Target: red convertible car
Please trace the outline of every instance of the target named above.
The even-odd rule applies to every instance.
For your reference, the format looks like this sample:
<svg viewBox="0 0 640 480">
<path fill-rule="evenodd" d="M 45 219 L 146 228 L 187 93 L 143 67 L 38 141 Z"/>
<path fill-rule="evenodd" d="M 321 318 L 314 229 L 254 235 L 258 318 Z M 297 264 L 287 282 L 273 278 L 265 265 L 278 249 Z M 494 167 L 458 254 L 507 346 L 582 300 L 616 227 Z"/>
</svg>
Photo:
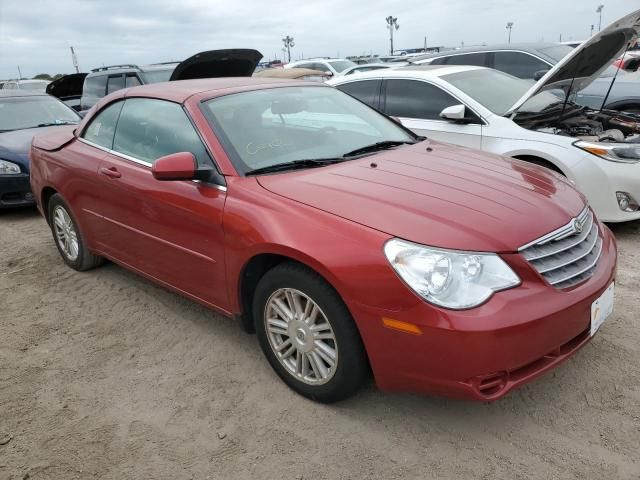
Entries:
<svg viewBox="0 0 640 480">
<path fill-rule="evenodd" d="M 559 364 L 590 340 L 612 309 L 617 246 L 611 233 L 593 214 L 582 195 L 564 178 L 543 168 L 421 138 L 347 94 L 322 84 L 265 78 L 220 78 L 149 85 L 117 91 L 101 100 L 78 125 L 35 138 L 31 152 L 31 184 L 40 210 L 49 223 L 62 258 L 72 268 L 83 271 L 98 266 L 104 257 L 240 322 L 249 330 L 255 330 L 264 353 L 277 374 L 294 390 L 317 401 L 332 402 L 353 394 L 372 371 L 378 387 L 492 401 Z"/>
</svg>

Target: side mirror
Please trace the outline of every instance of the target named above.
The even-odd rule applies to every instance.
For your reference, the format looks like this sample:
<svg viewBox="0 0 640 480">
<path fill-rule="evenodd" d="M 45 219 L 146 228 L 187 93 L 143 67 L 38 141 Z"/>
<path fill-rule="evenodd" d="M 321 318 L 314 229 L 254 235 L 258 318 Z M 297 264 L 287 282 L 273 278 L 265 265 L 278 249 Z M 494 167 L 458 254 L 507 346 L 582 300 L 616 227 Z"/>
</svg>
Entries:
<svg viewBox="0 0 640 480">
<path fill-rule="evenodd" d="M 550 69 L 545 69 L 547 70 L 540 70 L 535 72 L 534 75 L 534 80 L 537 81 L 541 79 L 549 70 Z"/>
<path fill-rule="evenodd" d="M 152 170 L 153 177 L 157 180 L 163 181 L 192 180 L 198 178 L 198 171 L 196 158 L 191 152 L 179 152 L 159 158 L 153 163 Z"/>
<path fill-rule="evenodd" d="M 465 121 L 466 109 L 464 105 L 458 104 L 459 105 L 454 105 L 447 107 L 440 112 L 440 117 L 445 119 L 460 122 Z"/>
<path fill-rule="evenodd" d="M 332 72 L 328 70 L 324 72 L 326 76 L 331 77 L 333 76 L 333 72 Z"/>
</svg>

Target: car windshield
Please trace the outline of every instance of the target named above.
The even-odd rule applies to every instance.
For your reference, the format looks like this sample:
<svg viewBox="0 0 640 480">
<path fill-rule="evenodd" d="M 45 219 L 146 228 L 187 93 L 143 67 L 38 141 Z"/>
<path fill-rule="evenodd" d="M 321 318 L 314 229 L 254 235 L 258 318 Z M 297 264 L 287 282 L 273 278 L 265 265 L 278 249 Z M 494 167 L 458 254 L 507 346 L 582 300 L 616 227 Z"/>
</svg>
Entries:
<svg viewBox="0 0 640 480">
<path fill-rule="evenodd" d="M 338 72 L 342 72 L 348 68 L 356 65 L 355 63 L 348 60 L 342 60 L 340 61 L 332 61 L 328 62 L 331 66 L 333 68 Z"/>
<path fill-rule="evenodd" d="M 520 79 L 499 71 L 490 69 L 476 69 L 445 75 L 441 77 L 492 112 L 502 116 L 529 90 L 533 83 L 528 80 Z M 519 111 L 538 112 L 551 105 L 560 101 L 559 97 L 549 92 L 542 92 L 530 98 Z"/>
<path fill-rule="evenodd" d="M 202 108 L 239 172 L 245 174 L 254 170 L 300 160 L 339 158 L 352 151 L 382 142 L 414 143 L 415 137 L 391 120 L 350 96 L 336 89 L 322 86 L 295 86 L 260 90 L 232 94 L 210 100 Z"/>
<path fill-rule="evenodd" d="M 9 131 L 53 125 L 75 124 L 79 122 L 79 117 L 75 112 L 58 100 L 48 96 L 38 96 L 0 98 L 0 131 Z"/>
<path fill-rule="evenodd" d="M 146 83 L 151 83 L 168 82 L 172 74 L 175 69 L 176 65 L 172 65 L 171 67 L 164 69 L 158 69 L 143 71 L 144 78 Z"/>
<path fill-rule="evenodd" d="M 45 92 L 47 86 L 49 82 L 44 81 L 42 82 L 23 82 L 19 83 L 19 89 L 21 90 L 41 92 Z"/>
<path fill-rule="evenodd" d="M 558 62 L 568 54 L 575 49 L 567 45 L 552 45 L 550 46 L 537 49 L 542 53 L 555 60 L 556 64 Z"/>
</svg>

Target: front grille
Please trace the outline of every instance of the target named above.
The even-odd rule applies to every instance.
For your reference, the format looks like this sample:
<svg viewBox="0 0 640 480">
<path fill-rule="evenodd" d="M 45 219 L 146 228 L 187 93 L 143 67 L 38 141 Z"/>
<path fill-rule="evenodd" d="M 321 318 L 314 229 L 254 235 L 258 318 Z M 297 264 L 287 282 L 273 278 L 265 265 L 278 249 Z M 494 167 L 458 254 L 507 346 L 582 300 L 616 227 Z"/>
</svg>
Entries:
<svg viewBox="0 0 640 480">
<path fill-rule="evenodd" d="M 589 209 L 585 208 L 579 215 L 566 225 L 518 249 L 527 261 L 545 278 L 548 283 L 559 289 L 571 287 L 587 279 L 593 274 L 601 253 L 603 241 L 599 231 L 597 222 Z"/>
</svg>

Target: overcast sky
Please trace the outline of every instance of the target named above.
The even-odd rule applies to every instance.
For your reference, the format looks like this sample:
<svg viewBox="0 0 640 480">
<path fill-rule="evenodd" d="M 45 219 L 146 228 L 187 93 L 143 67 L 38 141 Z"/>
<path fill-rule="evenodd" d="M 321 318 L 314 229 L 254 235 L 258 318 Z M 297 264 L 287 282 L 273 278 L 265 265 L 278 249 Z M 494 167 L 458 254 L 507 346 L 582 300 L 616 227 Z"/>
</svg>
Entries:
<svg viewBox="0 0 640 480">
<path fill-rule="evenodd" d="M 563 40 L 583 39 L 589 36 L 590 24 L 598 24 L 597 6 L 600 0 L 450 0 L 237 0 L 0 0 L 0 78 L 16 77 L 18 64 L 26 78 L 41 73 L 70 73 L 73 69 L 68 46 L 75 47 L 83 71 L 103 65 L 122 63 L 148 63 L 183 59 L 199 51 L 220 48 L 244 47 L 259 49 L 266 59 L 282 58 L 282 38 L 288 34 L 296 38 L 292 58 L 316 56 L 342 56 L 366 53 L 387 53 L 389 48 L 388 31 L 385 27 L 385 17 L 391 14 L 397 17 L 400 28 L 396 33 L 396 48 L 421 47 L 426 34 L 428 45 L 459 46 L 506 41 L 506 22 L 513 21 L 512 41 L 557 41 L 561 33 Z M 602 26 L 638 8 L 638 0 L 601 0 L 605 5 Z"/>
</svg>

